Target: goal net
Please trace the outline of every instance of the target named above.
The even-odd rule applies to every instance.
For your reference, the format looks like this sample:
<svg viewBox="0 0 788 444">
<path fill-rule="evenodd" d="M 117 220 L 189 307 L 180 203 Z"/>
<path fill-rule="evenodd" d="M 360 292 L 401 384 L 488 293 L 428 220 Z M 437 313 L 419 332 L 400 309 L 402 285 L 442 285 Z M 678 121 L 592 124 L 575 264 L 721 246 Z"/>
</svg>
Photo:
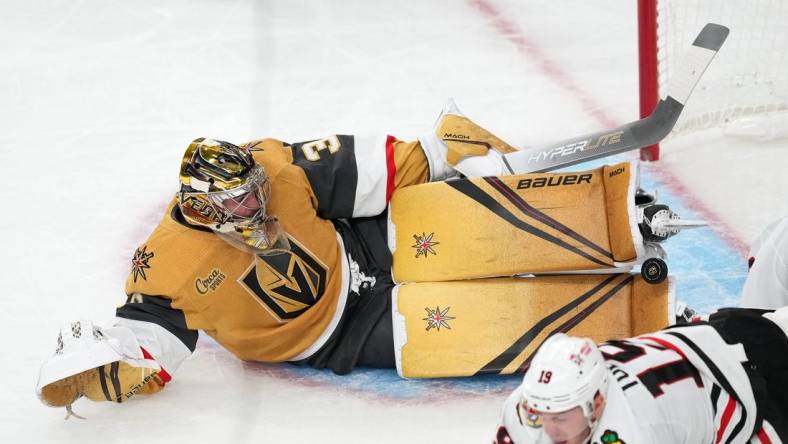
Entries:
<svg viewBox="0 0 788 444">
<path fill-rule="evenodd" d="M 696 88 L 673 132 L 671 137 L 713 127 L 721 127 L 726 134 L 765 140 L 788 136 L 788 40 L 788 0 L 640 0 L 641 69 L 657 69 L 651 76 L 641 74 L 641 110 L 654 107 L 649 102 L 662 95 L 676 69 L 676 65 L 705 23 L 714 22 L 730 28 L 730 35 Z M 655 44 L 648 45 L 648 36 L 641 33 L 650 33 L 657 38 Z M 649 67 L 650 59 L 655 66 Z"/>
</svg>

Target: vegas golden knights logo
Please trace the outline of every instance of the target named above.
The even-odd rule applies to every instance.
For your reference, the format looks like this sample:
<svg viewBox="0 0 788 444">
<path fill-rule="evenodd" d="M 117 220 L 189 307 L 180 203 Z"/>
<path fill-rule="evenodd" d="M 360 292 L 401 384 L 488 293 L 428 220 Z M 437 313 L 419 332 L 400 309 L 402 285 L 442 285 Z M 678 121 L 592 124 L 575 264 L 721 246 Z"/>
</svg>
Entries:
<svg viewBox="0 0 788 444">
<path fill-rule="evenodd" d="M 297 317 L 316 303 L 323 295 L 325 288 L 327 273 L 327 267 L 320 262 L 305 248 L 297 243 L 293 238 L 288 236 L 291 246 L 290 250 L 279 254 L 259 256 L 238 281 L 276 318 L 281 322 L 286 322 Z"/>
</svg>

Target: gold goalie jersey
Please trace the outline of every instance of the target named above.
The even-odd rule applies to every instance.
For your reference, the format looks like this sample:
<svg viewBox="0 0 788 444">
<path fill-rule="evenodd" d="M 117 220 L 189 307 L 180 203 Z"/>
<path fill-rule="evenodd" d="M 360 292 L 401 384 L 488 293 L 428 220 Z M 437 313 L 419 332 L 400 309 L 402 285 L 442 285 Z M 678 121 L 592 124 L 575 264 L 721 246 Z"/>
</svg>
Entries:
<svg viewBox="0 0 788 444">
<path fill-rule="evenodd" d="M 277 216 L 291 244 L 290 251 L 271 255 L 255 255 L 235 248 L 207 229 L 190 225 L 183 219 L 175 200 L 171 202 L 162 220 L 148 239 L 135 250 L 126 286 L 127 302 L 117 309 L 117 316 L 123 320 L 152 323 L 165 329 L 193 352 L 199 329 L 204 331 L 241 359 L 271 362 L 305 359 L 321 348 L 334 330 L 342 314 L 349 289 L 350 272 L 345 247 L 331 220 L 376 215 L 384 211 L 393 190 L 398 187 L 428 181 L 427 160 L 418 142 L 406 143 L 389 136 L 374 141 L 351 136 L 337 135 L 323 139 L 290 145 L 270 138 L 254 141 L 247 145 L 270 179 L 271 193 L 266 212 Z M 181 359 L 153 356 L 175 367 Z M 168 346 L 161 346 L 162 353 L 166 354 Z"/>
</svg>

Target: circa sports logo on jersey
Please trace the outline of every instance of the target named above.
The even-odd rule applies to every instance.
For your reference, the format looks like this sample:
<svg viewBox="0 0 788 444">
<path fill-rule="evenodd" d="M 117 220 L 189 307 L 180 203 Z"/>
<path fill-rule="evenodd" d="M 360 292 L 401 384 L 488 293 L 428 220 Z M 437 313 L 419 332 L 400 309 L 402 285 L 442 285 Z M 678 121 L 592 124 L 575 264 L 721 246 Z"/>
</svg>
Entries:
<svg viewBox="0 0 788 444">
<path fill-rule="evenodd" d="M 410 247 L 417 249 L 415 257 L 417 258 L 423 255 L 426 259 L 430 253 L 437 256 L 437 252 L 432 248 L 440 243 L 440 242 L 433 241 L 434 232 L 427 235 L 423 231 L 422 235 L 413 234 L 413 237 L 416 243 Z"/>
<path fill-rule="evenodd" d="M 327 276 L 327 267 L 310 252 L 293 238 L 288 236 L 291 247 L 289 251 L 276 254 L 258 256 L 238 281 L 259 303 L 280 322 L 286 322 L 297 317 L 318 302 L 324 293 Z"/>
<path fill-rule="evenodd" d="M 136 250 L 131 261 L 132 263 L 132 270 L 133 282 L 137 282 L 138 277 L 142 277 L 143 280 L 147 280 L 145 270 L 151 268 L 149 262 L 154 256 L 154 252 L 146 252 L 147 245 L 136 249 Z"/>
<path fill-rule="evenodd" d="M 223 283 L 227 276 L 217 268 L 214 268 L 207 277 L 203 278 L 198 276 L 195 281 L 195 289 L 199 294 L 204 295 L 211 291 L 215 290 Z"/>
</svg>

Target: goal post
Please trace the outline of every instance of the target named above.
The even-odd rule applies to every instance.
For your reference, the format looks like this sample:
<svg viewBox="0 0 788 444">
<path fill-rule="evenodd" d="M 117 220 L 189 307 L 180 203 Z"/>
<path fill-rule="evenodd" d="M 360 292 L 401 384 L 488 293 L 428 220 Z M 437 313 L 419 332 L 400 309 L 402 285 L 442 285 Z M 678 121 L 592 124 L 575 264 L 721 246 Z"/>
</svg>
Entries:
<svg viewBox="0 0 788 444">
<path fill-rule="evenodd" d="M 656 0 L 638 0 L 638 30 L 639 66 L 639 94 L 640 98 L 639 117 L 643 118 L 649 115 L 656 106 L 659 100 L 658 78 L 657 39 L 657 23 Z M 647 161 L 655 161 L 659 159 L 659 144 L 640 149 L 640 159 Z"/>
</svg>

